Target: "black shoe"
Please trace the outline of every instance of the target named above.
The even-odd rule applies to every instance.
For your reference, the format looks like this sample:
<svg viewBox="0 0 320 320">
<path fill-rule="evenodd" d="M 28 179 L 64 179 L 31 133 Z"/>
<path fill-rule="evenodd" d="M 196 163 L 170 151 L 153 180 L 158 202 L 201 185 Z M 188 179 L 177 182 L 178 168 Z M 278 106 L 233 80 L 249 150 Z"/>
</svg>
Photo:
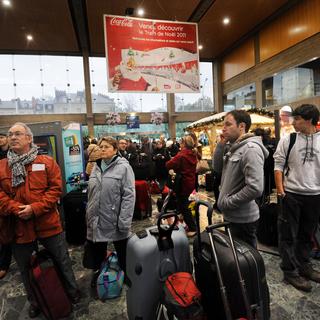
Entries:
<svg viewBox="0 0 320 320">
<path fill-rule="evenodd" d="M 286 275 L 285 274 L 284 279 L 285 282 L 290 284 L 296 288 L 296 289 L 301 290 L 306 292 L 310 292 L 312 290 L 312 286 L 310 282 L 306 279 L 305 278 L 298 275 L 294 276 L 290 276 Z"/>
<path fill-rule="evenodd" d="M 72 295 L 70 295 L 70 299 L 72 303 L 72 304 L 76 304 L 79 303 L 79 302 L 81 298 L 80 292 L 78 291 L 76 291 L 76 293 Z"/>
<path fill-rule="evenodd" d="M 315 282 L 320 283 L 320 272 L 314 270 L 311 264 L 308 264 L 304 266 L 299 270 L 299 274 L 307 279 L 308 279 Z"/>
<path fill-rule="evenodd" d="M 95 288 L 97 283 L 97 279 L 99 275 L 99 270 L 94 272 L 93 271 L 90 284 L 91 288 Z"/>
<path fill-rule="evenodd" d="M 37 306 L 31 305 L 30 306 L 28 312 L 28 314 L 30 318 L 34 318 L 38 316 L 41 312 L 41 311 Z"/>
</svg>

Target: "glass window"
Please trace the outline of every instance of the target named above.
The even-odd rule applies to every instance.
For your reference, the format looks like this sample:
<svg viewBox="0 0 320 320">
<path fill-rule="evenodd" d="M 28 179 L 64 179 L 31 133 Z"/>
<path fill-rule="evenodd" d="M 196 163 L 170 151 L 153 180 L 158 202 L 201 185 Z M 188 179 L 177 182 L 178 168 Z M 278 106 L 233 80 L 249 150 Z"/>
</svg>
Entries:
<svg viewBox="0 0 320 320">
<path fill-rule="evenodd" d="M 214 111 L 213 96 L 213 84 L 212 67 L 212 63 L 206 62 L 200 62 L 200 93 L 175 94 L 175 108 L 177 112 L 189 112 L 210 111 Z"/>
<path fill-rule="evenodd" d="M 176 125 L 176 138 L 181 138 L 185 135 L 185 131 L 184 130 L 188 125 L 192 123 L 193 122 L 177 122 Z"/>
<path fill-rule="evenodd" d="M 227 112 L 235 109 L 239 109 L 245 107 L 255 108 L 256 106 L 256 90 L 255 85 L 254 83 L 231 92 L 223 96 L 224 110 L 225 111 Z"/>
<path fill-rule="evenodd" d="M 107 90 L 106 58 L 98 58 L 92 57 L 89 59 L 90 63 L 90 73 L 92 89 L 93 111 L 95 113 L 103 113 L 112 111 L 121 112 L 155 112 L 153 111 L 163 112 L 167 112 L 167 105 L 166 94 L 158 93 L 109 93 Z"/>
<path fill-rule="evenodd" d="M 82 57 L 62 56 L 19 55 L 0 55 L 0 113 L 5 114 L 40 114 L 63 113 L 86 113 L 85 104 L 84 81 Z"/>
<path fill-rule="evenodd" d="M 112 126 L 108 125 L 98 125 L 94 126 L 94 131 L 95 137 L 101 137 L 106 135 L 110 135 L 117 138 L 122 137 L 128 138 L 132 140 L 139 141 L 140 137 L 146 135 L 150 138 L 159 138 L 161 134 L 167 138 L 168 132 L 168 123 L 162 123 L 161 125 L 149 124 L 140 124 L 140 128 L 132 129 L 127 129 L 127 125 L 116 125 Z"/>
<path fill-rule="evenodd" d="M 266 107 L 275 105 L 279 105 L 320 95 L 320 59 L 317 58 L 297 67 L 289 69 L 274 75 L 273 76 L 262 81 L 263 101 L 263 105 Z"/>
</svg>

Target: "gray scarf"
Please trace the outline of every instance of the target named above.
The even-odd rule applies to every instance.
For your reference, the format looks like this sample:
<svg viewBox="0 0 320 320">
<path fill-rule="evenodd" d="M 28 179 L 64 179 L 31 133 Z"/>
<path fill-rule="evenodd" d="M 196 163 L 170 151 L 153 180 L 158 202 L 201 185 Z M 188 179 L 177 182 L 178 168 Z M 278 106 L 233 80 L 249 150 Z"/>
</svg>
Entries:
<svg viewBox="0 0 320 320">
<path fill-rule="evenodd" d="M 20 155 L 17 154 L 11 150 L 9 150 L 7 155 L 9 167 L 11 168 L 12 172 L 12 187 L 15 187 L 23 183 L 24 183 L 26 174 L 25 166 L 33 161 L 34 161 L 37 156 L 38 152 L 38 149 L 36 145 L 32 143 L 31 145 L 31 149 L 26 154 Z"/>
</svg>

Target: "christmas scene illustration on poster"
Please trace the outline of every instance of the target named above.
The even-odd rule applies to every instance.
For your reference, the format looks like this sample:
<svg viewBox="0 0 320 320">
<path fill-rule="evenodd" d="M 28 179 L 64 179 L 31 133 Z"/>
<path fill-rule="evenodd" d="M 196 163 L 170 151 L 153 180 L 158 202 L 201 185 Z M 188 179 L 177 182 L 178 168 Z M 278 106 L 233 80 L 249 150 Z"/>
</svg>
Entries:
<svg viewBox="0 0 320 320">
<path fill-rule="evenodd" d="M 151 92 L 176 93 L 199 92 L 199 62 L 197 32 L 197 24 L 133 18 L 128 17 L 104 15 L 104 21 L 105 41 L 106 49 L 108 84 L 108 88 L 109 92 Z"/>
</svg>

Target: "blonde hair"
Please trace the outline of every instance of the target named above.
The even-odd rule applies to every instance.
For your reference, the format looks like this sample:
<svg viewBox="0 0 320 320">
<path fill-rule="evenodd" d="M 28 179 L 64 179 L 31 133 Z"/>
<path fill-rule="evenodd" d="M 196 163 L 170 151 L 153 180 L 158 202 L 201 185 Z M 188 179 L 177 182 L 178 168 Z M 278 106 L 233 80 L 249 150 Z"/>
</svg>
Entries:
<svg viewBox="0 0 320 320">
<path fill-rule="evenodd" d="M 189 149 L 193 149 L 195 146 L 195 142 L 193 138 L 189 135 L 186 136 L 182 138 L 182 143 L 184 144 L 185 148 Z"/>
</svg>

